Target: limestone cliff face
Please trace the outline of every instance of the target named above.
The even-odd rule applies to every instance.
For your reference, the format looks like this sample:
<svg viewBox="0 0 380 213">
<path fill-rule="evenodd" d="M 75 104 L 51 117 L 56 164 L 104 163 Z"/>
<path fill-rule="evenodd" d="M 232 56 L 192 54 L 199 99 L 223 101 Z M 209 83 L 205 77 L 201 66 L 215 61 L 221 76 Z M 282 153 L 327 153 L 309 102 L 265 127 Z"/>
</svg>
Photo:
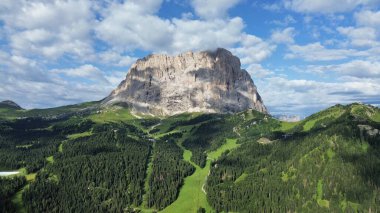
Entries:
<svg viewBox="0 0 380 213">
<path fill-rule="evenodd" d="M 175 56 L 171 56 L 160 54 L 151 55 L 139 60 L 132 65 L 126 77 L 114 91 L 106 98 L 101 102 L 105 105 L 110 105 L 118 103 L 124 103 L 131 107 L 133 111 L 143 113 L 150 113 L 156 115 L 170 115 L 187 112 L 226 113 L 237 112 L 249 109 L 254 109 L 261 112 L 268 113 L 260 96 L 257 91 L 256 87 L 247 71 L 241 69 L 240 60 L 228 51 L 220 48 L 215 51 L 192 52 L 188 52 Z"/>
</svg>

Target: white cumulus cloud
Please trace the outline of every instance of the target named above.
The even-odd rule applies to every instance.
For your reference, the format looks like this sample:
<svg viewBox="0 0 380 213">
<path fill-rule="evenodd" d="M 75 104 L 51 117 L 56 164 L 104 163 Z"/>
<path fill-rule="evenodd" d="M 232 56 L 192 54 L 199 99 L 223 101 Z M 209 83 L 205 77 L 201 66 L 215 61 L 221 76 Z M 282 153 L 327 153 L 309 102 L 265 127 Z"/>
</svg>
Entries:
<svg viewBox="0 0 380 213">
<path fill-rule="evenodd" d="M 0 18 L 4 23 L 7 37 L 9 38 L 11 46 L 16 53 L 23 55 L 34 55 L 36 54 L 51 58 L 56 58 L 61 56 L 66 53 L 76 56 L 84 56 L 92 53 L 92 46 L 90 36 L 93 15 L 91 11 L 91 4 L 89 0 L 77 1 L 72 0 L 62 1 L 57 0 L 51 1 L 38 1 L 34 0 L 28 1 L 15 0 L 13 1 L 6 1 L 0 4 Z"/>
<path fill-rule="evenodd" d="M 201 17 L 201 18 L 208 19 L 222 18 L 227 16 L 227 10 L 236 5 L 240 0 L 191 0 L 191 3 L 197 15 Z"/>
<path fill-rule="evenodd" d="M 379 27 L 380 27 L 380 11 L 376 11 L 364 10 L 354 14 L 357 24 L 362 26 Z"/>
<path fill-rule="evenodd" d="M 63 74 L 67 76 L 73 77 L 77 77 L 84 78 L 87 80 L 91 80 L 104 83 L 108 83 L 108 82 L 101 70 L 94 66 L 90 64 L 86 64 L 76 68 L 62 69 L 55 69 L 51 70 L 52 73 Z"/>
<path fill-rule="evenodd" d="M 377 34 L 375 29 L 374 28 L 366 27 L 361 27 L 357 28 L 353 27 L 338 27 L 338 32 L 342 34 L 347 36 L 350 40 L 350 41 L 353 46 L 364 47 L 372 46 L 377 45 Z"/>
<path fill-rule="evenodd" d="M 316 43 L 312 43 L 304 45 L 300 45 L 294 44 L 289 46 L 289 53 L 288 53 L 284 56 L 289 59 L 300 58 L 306 61 L 331 61 L 336 60 L 345 59 L 352 56 L 358 56 L 364 54 L 353 49 L 333 49 L 327 48 L 324 46 L 319 43 L 321 42 L 314 42 Z"/>
<path fill-rule="evenodd" d="M 377 0 L 321 0 L 285 0 L 284 4 L 286 8 L 291 9 L 297 12 L 308 13 L 330 13 L 345 12 L 350 11 L 354 9 L 359 6 L 371 6 L 378 5 L 380 2 Z"/>
<path fill-rule="evenodd" d="M 294 43 L 295 30 L 293 27 L 289 27 L 282 30 L 277 30 L 273 31 L 271 36 L 271 40 L 276 43 L 283 43 L 287 44 L 290 43 Z"/>
<path fill-rule="evenodd" d="M 265 41 L 260 38 L 253 35 L 245 34 L 244 34 L 240 42 L 240 46 L 231 50 L 233 53 L 240 57 L 242 65 L 243 64 L 252 64 L 260 62 L 269 57 L 273 52 L 276 48 L 276 46 L 270 43 Z"/>
</svg>

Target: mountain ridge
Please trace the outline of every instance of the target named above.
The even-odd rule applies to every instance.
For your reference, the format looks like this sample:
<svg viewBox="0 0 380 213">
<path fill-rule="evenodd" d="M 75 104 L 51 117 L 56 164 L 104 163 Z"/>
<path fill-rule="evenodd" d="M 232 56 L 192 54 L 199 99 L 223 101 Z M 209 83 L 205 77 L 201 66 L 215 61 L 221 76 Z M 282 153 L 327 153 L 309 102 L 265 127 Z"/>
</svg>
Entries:
<svg viewBox="0 0 380 213">
<path fill-rule="evenodd" d="M 3 100 L 5 101 L 1 101 L 0 104 L 0 108 L 7 108 L 20 110 L 23 109 L 23 108 L 13 101 L 9 100 Z"/>
</svg>

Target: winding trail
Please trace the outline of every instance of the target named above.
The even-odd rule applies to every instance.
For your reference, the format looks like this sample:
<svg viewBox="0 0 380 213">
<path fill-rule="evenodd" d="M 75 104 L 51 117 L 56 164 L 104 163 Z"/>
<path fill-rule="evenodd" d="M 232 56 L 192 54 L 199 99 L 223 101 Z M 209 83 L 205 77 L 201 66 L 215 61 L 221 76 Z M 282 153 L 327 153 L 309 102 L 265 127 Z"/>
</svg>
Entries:
<svg viewBox="0 0 380 213">
<path fill-rule="evenodd" d="M 131 111 L 130 114 L 135 117 L 139 119 L 143 119 L 141 118 L 143 117 L 139 116 Z"/>
<path fill-rule="evenodd" d="M 202 190 L 205 195 L 207 195 L 207 193 L 204 188 L 207 182 L 207 180 L 211 172 L 211 171 L 210 169 L 208 174 L 209 175 L 207 175 L 205 180 L 202 186 Z"/>
<path fill-rule="evenodd" d="M 156 128 L 158 126 L 162 124 L 162 123 L 161 119 L 160 122 L 152 126 L 151 126 L 148 132 L 148 134 L 150 135 L 149 131 L 151 131 L 152 130 Z"/>
</svg>

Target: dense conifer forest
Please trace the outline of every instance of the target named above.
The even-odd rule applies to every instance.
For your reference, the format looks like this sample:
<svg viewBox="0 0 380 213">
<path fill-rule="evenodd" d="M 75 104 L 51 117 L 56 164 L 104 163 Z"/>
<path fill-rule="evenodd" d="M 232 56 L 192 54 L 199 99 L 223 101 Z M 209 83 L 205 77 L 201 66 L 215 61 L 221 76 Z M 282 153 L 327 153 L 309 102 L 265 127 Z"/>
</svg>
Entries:
<svg viewBox="0 0 380 213">
<path fill-rule="evenodd" d="M 250 211 L 254 210 L 260 212 L 318 212 L 324 211 L 341 212 L 375 212 L 379 211 L 380 193 L 379 187 L 380 179 L 380 135 L 369 135 L 358 128 L 359 125 L 369 124 L 374 128 L 380 129 L 380 124 L 351 113 L 355 105 L 346 110 L 340 106 L 331 109 L 309 118 L 309 120 L 322 117 L 308 132 L 304 132 L 305 122 L 294 128 L 288 137 L 272 138 L 272 144 L 260 144 L 255 141 L 255 135 L 264 131 L 258 131 L 254 128 L 264 129 L 274 124 L 271 120 L 245 130 L 248 137 L 241 140 L 242 145 L 232 152 L 225 155 L 213 163 L 212 170 L 207 182 L 208 200 L 217 211 Z M 331 111 L 340 111 L 339 118 L 333 120 Z"/>
<path fill-rule="evenodd" d="M 184 178 L 194 172 L 194 168 L 187 162 L 183 161 L 182 157 L 183 151 L 172 141 L 160 141 L 155 143 L 155 148 L 153 154 L 153 167 L 151 176 L 149 180 L 148 205 L 149 207 L 153 207 L 160 210 L 174 202 L 177 197 L 179 193 L 180 188 L 183 184 Z"/>
<path fill-rule="evenodd" d="M 0 112 L 0 171 L 19 171 L 16 175 L 0 177 L 0 212 L 146 212 L 182 210 L 187 212 L 380 212 L 380 109 L 360 104 L 352 104 L 347 106 L 337 105 L 313 115 L 299 122 L 293 123 L 278 121 L 270 116 L 252 110 L 228 115 L 206 114 L 183 114 L 165 118 L 135 117 L 127 109 L 117 106 L 107 109 L 96 108 L 96 103 L 42 110 L 7 109 Z"/>
</svg>

